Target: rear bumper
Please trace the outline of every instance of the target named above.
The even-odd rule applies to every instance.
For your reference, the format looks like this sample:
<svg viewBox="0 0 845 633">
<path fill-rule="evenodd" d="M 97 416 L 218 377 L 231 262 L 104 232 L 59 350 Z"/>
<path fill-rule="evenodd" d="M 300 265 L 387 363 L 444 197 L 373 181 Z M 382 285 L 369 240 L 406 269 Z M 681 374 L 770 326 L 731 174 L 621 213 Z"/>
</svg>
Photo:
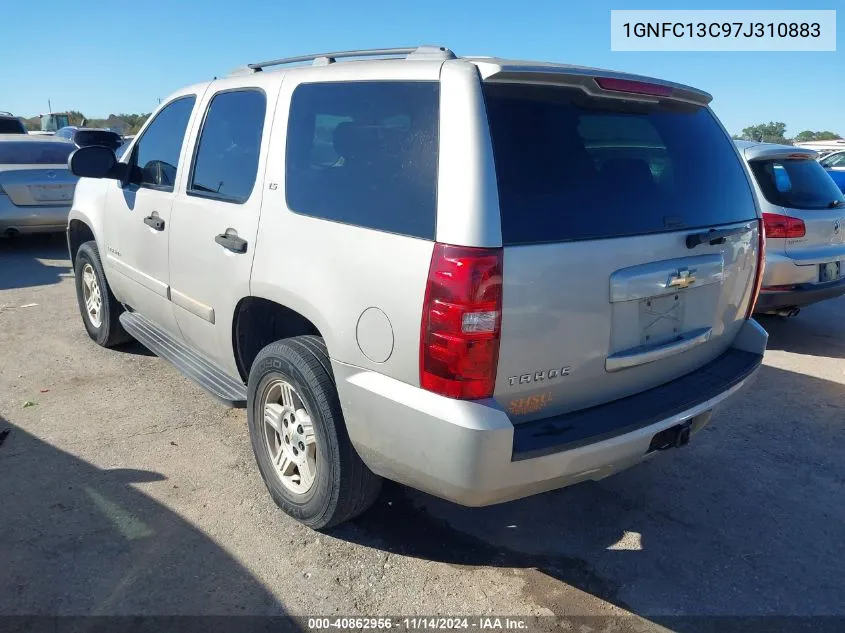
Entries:
<svg viewBox="0 0 845 633">
<path fill-rule="evenodd" d="M 65 230 L 71 205 L 31 206 L 20 207 L 12 204 L 7 196 L 0 195 L 0 236 L 12 229 L 22 234 L 45 232 L 60 232 Z"/>
<path fill-rule="evenodd" d="M 818 283 L 819 277 L 819 264 L 840 260 L 845 262 L 845 245 L 832 246 L 813 252 L 801 252 L 812 257 L 803 259 L 795 257 L 790 257 L 782 253 L 766 251 L 766 265 L 763 282 L 763 288 L 755 308 L 756 313 L 768 312 L 780 309 L 805 306 L 845 294 L 845 279 L 823 284 Z M 768 287 L 781 287 L 781 289 L 767 290 Z"/>
<path fill-rule="evenodd" d="M 744 386 L 754 376 L 761 362 L 767 334 L 755 321 L 748 321 L 735 342 L 736 346 L 705 367 L 665 385 L 606 405 L 545 420 L 514 426 L 494 400 L 460 401 L 445 398 L 379 374 L 333 361 L 333 367 L 350 437 L 363 460 L 374 473 L 467 506 L 481 506 L 519 498 L 590 479 L 600 479 L 642 461 L 649 455 L 652 439 L 658 432 L 689 422 L 694 433 L 709 421 L 711 411 Z"/>
<path fill-rule="evenodd" d="M 800 284 L 789 290 L 777 291 L 762 290 L 755 308 L 756 313 L 791 307 L 802 307 L 825 300 L 845 295 L 845 276 L 841 279 L 833 282 L 822 284 Z"/>
</svg>

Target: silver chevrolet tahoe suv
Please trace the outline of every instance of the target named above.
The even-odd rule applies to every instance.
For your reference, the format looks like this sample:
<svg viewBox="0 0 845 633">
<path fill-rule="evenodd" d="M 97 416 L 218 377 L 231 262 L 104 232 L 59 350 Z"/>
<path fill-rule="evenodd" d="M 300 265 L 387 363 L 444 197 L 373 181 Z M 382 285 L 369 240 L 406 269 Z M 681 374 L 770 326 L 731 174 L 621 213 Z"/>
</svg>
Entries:
<svg viewBox="0 0 845 633">
<path fill-rule="evenodd" d="M 87 334 L 103 347 L 134 337 L 230 406 L 245 406 L 258 468 L 275 502 L 291 516 L 316 529 L 329 528 L 364 511 L 376 499 L 382 476 L 471 507 L 497 503 L 612 474 L 664 449 L 681 446 L 710 419 L 712 410 L 740 388 L 760 365 L 768 336 L 751 318 L 761 279 L 764 238 L 752 185 L 731 139 L 708 107 L 709 94 L 675 83 L 583 67 L 490 58 L 458 58 L 445 47 L 324 53 L 251 65 L 231 75 L 183 89 L 165 100 L 118 161 L 109 148 L 93 146 L 75 150 L 68 165 L 80 177 L 67 230 L 80 308 Z"/>
</svg>

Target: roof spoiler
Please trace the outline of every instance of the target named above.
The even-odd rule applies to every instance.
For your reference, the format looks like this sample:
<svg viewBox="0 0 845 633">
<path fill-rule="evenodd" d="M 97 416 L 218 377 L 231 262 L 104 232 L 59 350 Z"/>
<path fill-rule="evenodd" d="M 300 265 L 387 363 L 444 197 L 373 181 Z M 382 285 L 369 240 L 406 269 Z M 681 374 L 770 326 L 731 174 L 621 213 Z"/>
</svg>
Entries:
<svg viewBox="0 0 845 633">
<path fill-rule="evenodd" d="M 513 64 L 479 59 L 474 61 L 484 81 L 564 85 L 579 88 L 592 96 L 649 102 L 658 102 L 662 100 L 680 101 L 702 106 L 708 105 L 713 97 L 708 93 L 689 86 L 647 77 L 592 68 L 550 63 L 521 63 Z"/>
</svg>

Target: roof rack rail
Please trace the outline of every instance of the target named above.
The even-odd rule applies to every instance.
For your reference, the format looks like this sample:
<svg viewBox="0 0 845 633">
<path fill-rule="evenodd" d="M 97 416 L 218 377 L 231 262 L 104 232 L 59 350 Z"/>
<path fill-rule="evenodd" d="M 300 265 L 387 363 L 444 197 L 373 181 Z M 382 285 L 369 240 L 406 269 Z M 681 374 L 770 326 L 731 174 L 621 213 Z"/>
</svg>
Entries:
<svg viewBox="0 0 845 633">
<path fill-rule="evenodd" d="M 0 115 L 4 115 L 13 116 L 11 112 L 5 111 L 0 110 Z"/>
<path fill-rule="evenodd" d="M 321 53 L 279 59 L 250 64 L 246 67 L 254 72 L 260 72 L 266 67 L 312 61 L 314 66 L 320 66 L 332 64 L 339 58 L 370 57 L 396 57 L 403 56 L 407 59 L 430 59 L 441 60 L 456 59 L 455 54 L 447 47 L 422 45 L 416 47 L 352 50 Z"/>
</svg>

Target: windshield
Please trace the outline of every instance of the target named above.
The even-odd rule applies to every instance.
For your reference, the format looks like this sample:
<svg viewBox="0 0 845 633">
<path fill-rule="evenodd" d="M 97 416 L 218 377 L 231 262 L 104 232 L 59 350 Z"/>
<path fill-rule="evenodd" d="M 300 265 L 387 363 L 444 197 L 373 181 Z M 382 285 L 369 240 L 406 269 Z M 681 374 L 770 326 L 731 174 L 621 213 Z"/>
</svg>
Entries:
<svg viewBox="0 0 845 633">
<path fill-rule="evenodd" d="M 49 164 L 53 165 L 66 164 L 68 157 L 76 148 L 71 143 L 55 142 L 13 142 L 0 142 L 0 164 Z"/>
<path fill-rule="evenodd" d="M 594 98 L 575 88 L 519 84 L 487 84 L 484 90 L 498 182 L 503 242 L 508 245 L 626 236 L 728 224 L 757 217 L 750 183 L 730 141 L 708 108 L 673 103 L 653 104 Z"/>
<path fill-rule="evenodd" d="M 766 200 L 775 205 L 798 209 L 828 209 L 833 201 L 843 201 L 843 194 L 831 178 L 816 160 L 808 159 L 751 160 L 750 166 Z"/>
</svg>

